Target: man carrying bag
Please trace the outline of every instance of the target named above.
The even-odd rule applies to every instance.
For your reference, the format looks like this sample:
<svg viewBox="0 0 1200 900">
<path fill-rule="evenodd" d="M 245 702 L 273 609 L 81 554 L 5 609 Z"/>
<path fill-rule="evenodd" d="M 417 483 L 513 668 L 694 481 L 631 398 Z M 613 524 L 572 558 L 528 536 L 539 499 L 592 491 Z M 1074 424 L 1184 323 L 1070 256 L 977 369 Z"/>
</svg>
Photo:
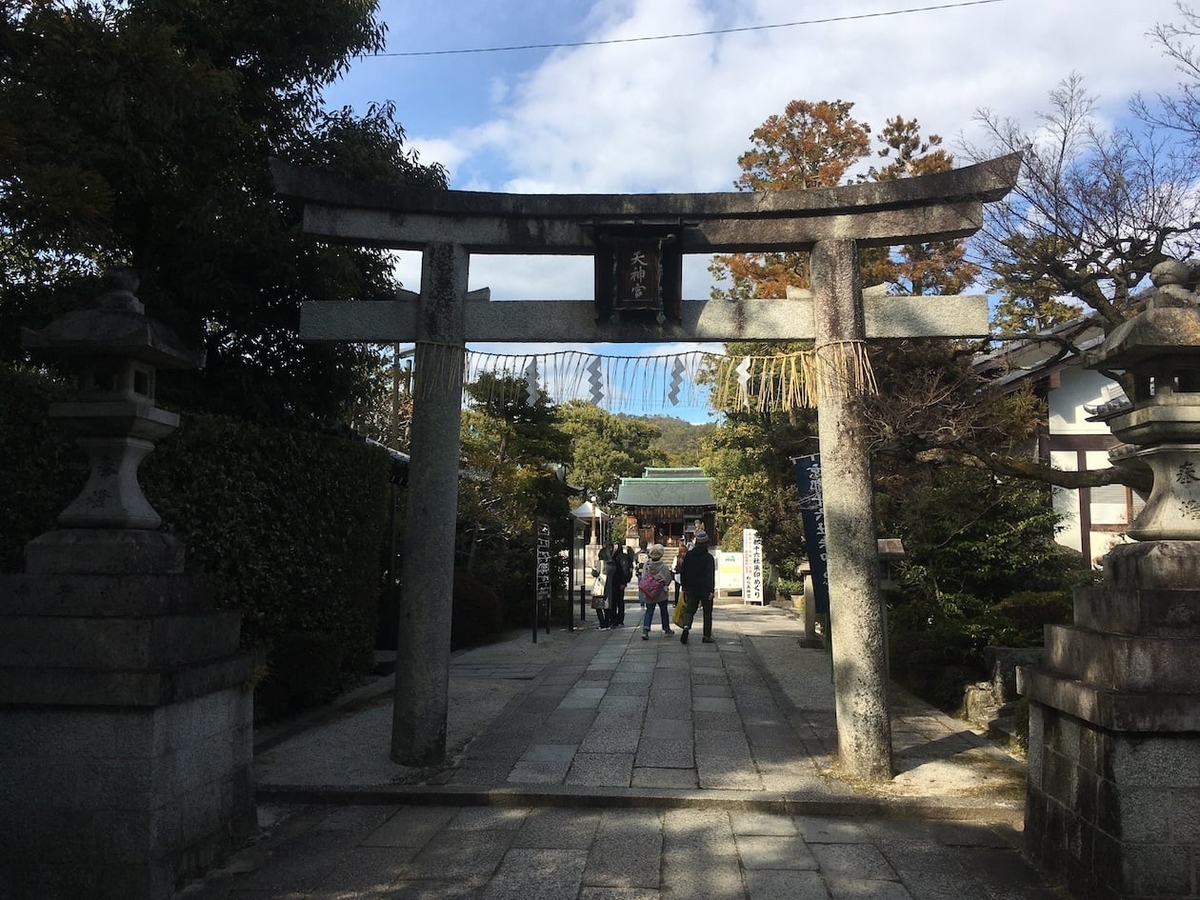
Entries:
<svg viewBox="0 0 1200 900">
<path fill-rule="evenodd" d="M 716 560 L 709 551 L 707 533 L 701 530 L 696 533 L 693 547 L 687 552 L 680 567 L 684 612 L 680 623 L 682 627 L 681 644 L 687 644 L 694 617 L 699 607 L 703 607 L 703 643 L 713 643 L 712 630 L 712 613 L 715 589 Z"/>
</svg>

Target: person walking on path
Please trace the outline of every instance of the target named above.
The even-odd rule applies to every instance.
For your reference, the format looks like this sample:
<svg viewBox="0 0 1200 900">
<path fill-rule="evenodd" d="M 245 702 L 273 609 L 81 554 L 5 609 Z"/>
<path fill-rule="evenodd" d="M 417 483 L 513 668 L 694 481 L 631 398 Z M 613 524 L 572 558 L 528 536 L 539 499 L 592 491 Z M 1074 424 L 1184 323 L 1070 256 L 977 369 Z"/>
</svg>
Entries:
<svg viewBox="0 0 1200 900">
<path fill-rule="evenodd" d="M 613 554 L 616 546 L 611 544 L 602 547 L 599 551 L 594 571 L 598 580 L 603 578 L 603 585 L 598 594 L 594 589 L 591 604 L 597 616 L 599 630 L 609 630 L 614 623 L 613 598 L 616 583 L 620 576 L 620 568 Z"/>
<path fill-rule="evenodd" d="M 614 542 L 612 549 L 618 572 L 613 597 L 613 609 L 612 621 L 613 627 L 624 627 L 625 609 L 625 595 L 626 589 L 633 576 L 634 560 L 632 549 L 627 546 L 622 548 Z"/>
<path fill-rule="evenodd" d="M 681 637 L 681 644 L 688 644 L 689 632 L 698 607 L 703 607 L 703 643 L 713 643 L 712 630 L 712 615 L 715 585 L 715 558 L 709 553 L 707 532 L 701 530 L 696 533 L 693 546 L 684 557 L 680 570 L 685 609 Z"/>
<path fill-rule="evenodd" d="M 671 567 L 663 560 L 664 548 L 661 544 L 652 544 L 649 548 L 648 559 L 643 568 L 642 579 L 649 575 L 659 582 L 657 595 L 648 594 L 641 586 L 641 580 L 639 580 L 639 595 L 646 608 L 642 625 L 642 639 L 647 641 L 653 621 L 655 606 L 659 609 L 663 634 L 673 634 L 669 623 L 667 610 L 668 586 L 672 579 Z"/>
</svg>

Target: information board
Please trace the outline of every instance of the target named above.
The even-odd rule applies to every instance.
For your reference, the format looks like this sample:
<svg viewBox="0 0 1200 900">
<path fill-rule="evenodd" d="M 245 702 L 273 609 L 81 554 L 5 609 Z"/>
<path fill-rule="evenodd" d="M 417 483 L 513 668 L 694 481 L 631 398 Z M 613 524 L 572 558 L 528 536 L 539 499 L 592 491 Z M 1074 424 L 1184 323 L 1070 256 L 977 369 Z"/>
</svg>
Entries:
<svg viewBox="0 0 1200 900">
<path fill-rule="evenodd" d="M 717 552 L 717 582 L 716 586 L 718 594 L 727 594 L 742 591 L 742 552 Z"/>
<path fill-rule="evenodd" d="M 762 540 L 755 529 L 743 529 L 742 592 L 743 604 L 764 605 L 764 580 Z"/>
</svg>

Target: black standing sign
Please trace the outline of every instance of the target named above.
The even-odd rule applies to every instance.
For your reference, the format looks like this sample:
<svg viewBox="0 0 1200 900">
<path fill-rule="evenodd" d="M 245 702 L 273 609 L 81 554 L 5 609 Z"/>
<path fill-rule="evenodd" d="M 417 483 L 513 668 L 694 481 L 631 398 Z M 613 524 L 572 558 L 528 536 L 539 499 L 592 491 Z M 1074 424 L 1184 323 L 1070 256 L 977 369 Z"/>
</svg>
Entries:
<svg viewBox="0 0 1200 900">
<path fill-rule="evenodd" d="M 819 614 L 829 614 L 830 606 L 827 559 L 826 530 L 823 507 L 820 456 L 813 454 L 792 459 L 794 471 L 801 502 L 801 511 L 810 568 L 810 576 L 813 580 L 815 610 Z"/>
<path fill-rule="evenodd" d="M 535 553 L 536 591 L 533 624 L 533 642 L 537 643 L 537 632 L 540 616 L 545 615 L 546 630 L 549 634 L 551 591 L 551 531 L 549 521 L 540 517 L 535 520 Z"/>
</svg>

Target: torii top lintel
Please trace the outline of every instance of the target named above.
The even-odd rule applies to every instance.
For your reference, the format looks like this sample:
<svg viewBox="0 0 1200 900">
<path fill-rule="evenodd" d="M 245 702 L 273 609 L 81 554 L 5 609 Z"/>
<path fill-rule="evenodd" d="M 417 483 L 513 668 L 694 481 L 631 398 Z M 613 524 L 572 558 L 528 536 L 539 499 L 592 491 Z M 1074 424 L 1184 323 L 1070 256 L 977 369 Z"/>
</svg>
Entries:
<svg viewBox="0 0 1200 900">
<path fill-rule="evenodd" d="M 809 249 L 820 239 L 854 240 L 861 246 L 883 246 L 967 237 L 982 225 L 982 203 L 1000 199 L 1013 188 L 1019 171 L 1021 154 L 1012 154 L 959 169 L 906 179 L 795 191 L 670 194 L 515 194 L 403 188 L 356 181 L 271 160 L 271 168 L 278 194 L 303 201 L 305 233 L 335 241 L 400 249 L 420 249 L 431 243 L 457 244 L 472 252 L 528 254 L 591 254 L 596 251 L 595 226 L 616 224 L 679 225 L 683 253 L 765 252 Z"/>
</svg>

